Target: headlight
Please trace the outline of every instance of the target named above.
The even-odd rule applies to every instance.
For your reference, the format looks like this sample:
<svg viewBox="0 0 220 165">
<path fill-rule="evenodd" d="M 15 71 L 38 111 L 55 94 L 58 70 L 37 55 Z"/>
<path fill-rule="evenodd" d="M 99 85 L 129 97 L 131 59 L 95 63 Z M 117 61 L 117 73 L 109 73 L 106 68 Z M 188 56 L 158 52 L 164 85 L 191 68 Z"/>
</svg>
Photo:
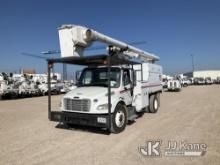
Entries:
<svg viewBox="0 0 220 165">
<path fill-rule="evenodd" d="M 108 109 L 108 103 L 100 105 L 97 107 L 97 110 L 104 110 Z"/>
</svg>

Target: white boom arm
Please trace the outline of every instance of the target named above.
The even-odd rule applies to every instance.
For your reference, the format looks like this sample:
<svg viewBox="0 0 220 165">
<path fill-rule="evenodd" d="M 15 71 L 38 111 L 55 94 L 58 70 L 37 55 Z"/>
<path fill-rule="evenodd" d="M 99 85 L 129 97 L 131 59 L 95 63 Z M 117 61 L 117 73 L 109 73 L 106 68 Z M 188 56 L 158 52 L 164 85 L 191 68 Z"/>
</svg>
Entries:
<svg viewBox="0 0 220 165">
<path fill-rule="evenodd" d="M 99 41 L 104 43 L 108 45 L 110 45 L 123 50 L 123 54 L 125 54 L 133 58 L 140 58 L 144 60 L 159 60 L 159 57 L 155 55 L 141 50 L 133 46 L 132 46 L 120 41 L 107 36 L 96 31 L 85 27 L 74 25 L 64 25 L 59 28 L 59 34 L 61 53 L 61 57 L 78 56 L 82 56 L 83 54 L 84 49 L 88 47 L 93 43 L 91 42 Z"/>
</svg>

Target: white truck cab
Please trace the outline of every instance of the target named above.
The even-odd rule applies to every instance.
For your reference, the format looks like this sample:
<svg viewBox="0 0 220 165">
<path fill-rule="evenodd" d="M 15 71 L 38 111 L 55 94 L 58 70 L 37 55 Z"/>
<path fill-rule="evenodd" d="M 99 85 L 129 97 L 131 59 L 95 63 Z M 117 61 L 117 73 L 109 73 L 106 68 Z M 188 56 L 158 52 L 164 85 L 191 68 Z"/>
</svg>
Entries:
<svg viewBox="0 0 220 165">
<path fill-rule="evenodd" d="M 162 70 L 161 66 L 155 64 L 143 63 L 142 66 L 144 75 L 143 76 L 143 80 L 141 80 L 140 65 L 134 65 L 132 70 L 132 68 L 128 66 L 115 66 L 111 67 L 111 74 L 110 78 L 111 90 L 111 101 L 112 125 L 116 125 L 113 132 L 121 132 L 125 127 L 128 120 L 134 120 L 137 116 L 137 112 L 142 112 L 148 110 L 149 112 L 156 113 L 159 108 L 160 104 L 159 94 L 162 92 L 161 78 L 162 74 Z M 97 124 L 103 124 L 107 123 L 108 107 L 108 96 L 107 89 L 108 85 L 107 68 L 105 67 L 88 67 L 83 70 L 79 80 L 76 88 L 64 95 L 61 101 L 61 111 L 69 113 L 88 114 L 93 115 L 97 115 Z M 122 112 L 118 112 L 118 106 L 124 110 Z M 75 123 L 70 120 L 65 123 Z M 98 114 L 103 115 L 99 117 Z"/>
<path fill-rule="evenodd" d="M 92 113 L 99 114 L 108 113 L 108 105 L 107 90 L 106 90 L 108 86 L 107 81 L 107 67 L 99 67 L 97 68 L 85 68 L 82 73 L 79 81 L 77 85 L 77 88 L 69 92 L 63 97 L 61 110 L 69 112 Z M 150 77 L 146 77 L 149 76 L 149 72 L 145 72 L 146 78 L 145 82 L 141 82 L 141 81 L 136 72 L 137 79 L 136 77 L 136 82 L 133 83 L 131 78 L 134 73 L 135 69 L 132 72 L 131 68 L 125 67 L 111 67 L 111 86 L 112 112 L 114 112 L 116 105 L 120 102 L 127 106 L 134 104 L 133 105 L 139 106 L 135 108 L 140 111 L 144 108 L 148 106 L 148 98 L 142 100 L 145 101 L 139 105 L 141 100 L 140 101 L 138 95 L 142 92 L 149 96 L 149 94 L 157 92 L 161 92 L 162 90 L 160 83 L 160 78 L 162 70 L 161 67 L 154 64 L 152 65 L 146 64 L 145 68 L 150 67 L 148 66 L 153 66 L 158 68 L 158 72 L 150 75 Z M 83 107 L 79 106 L 78 108 L 76 103 L 80 103 L 78 102 L 83 102 L 88 104 L 83 104 Z M 133 88 L 131 87 L 135 84 Z"/>
</svg>

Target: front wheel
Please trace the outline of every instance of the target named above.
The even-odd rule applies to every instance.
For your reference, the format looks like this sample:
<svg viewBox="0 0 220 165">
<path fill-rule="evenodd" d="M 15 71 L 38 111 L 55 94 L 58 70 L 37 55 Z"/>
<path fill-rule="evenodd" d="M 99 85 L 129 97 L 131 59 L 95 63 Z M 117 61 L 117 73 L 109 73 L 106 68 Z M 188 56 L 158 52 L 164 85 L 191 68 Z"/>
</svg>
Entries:
<svg viewBox="0 0 220 165">
<path fill-rule="evenodd" d="M 114 111 L 112 119 L 111 132 L 114 133 L 118 133 L 122 132 L 125 128 L 127 124 L 127 110 L 125 106 L 121 104 L 118 104 L 115 109 L 115 113 Z"/>
</svg>

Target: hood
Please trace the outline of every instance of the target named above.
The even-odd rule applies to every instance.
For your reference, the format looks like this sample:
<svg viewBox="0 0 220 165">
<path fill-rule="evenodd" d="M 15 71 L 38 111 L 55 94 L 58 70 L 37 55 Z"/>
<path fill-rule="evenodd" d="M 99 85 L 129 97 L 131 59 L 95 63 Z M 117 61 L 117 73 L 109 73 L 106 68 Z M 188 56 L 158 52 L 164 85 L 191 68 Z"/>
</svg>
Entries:
<svg viewBox="0 0 220 165">
<path fill-rule="evenodd" d="M 101 87 L 97 87 L 91 86 L 93 87 L 79 87 L 75 89 L 74 89 L 66 94 L 64 97 L 68 97 L 71 98 L 75 97 L 84 98 L 90 98 L 94 97 L 103 96 L 106 92 L 107 94 L 107 89 L 109 88 Z"/>
</svg>

